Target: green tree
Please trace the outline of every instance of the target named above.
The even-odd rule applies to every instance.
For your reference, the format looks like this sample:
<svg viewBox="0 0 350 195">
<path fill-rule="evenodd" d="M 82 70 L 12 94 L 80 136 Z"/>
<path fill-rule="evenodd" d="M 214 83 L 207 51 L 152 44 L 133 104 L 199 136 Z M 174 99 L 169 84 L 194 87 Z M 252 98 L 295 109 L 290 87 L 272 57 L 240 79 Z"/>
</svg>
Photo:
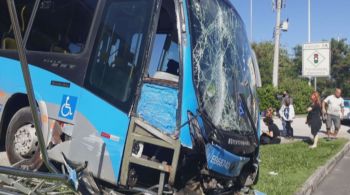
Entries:
<svg viewBox="0 0 350 195">
<path fill-rule="evenodd" d="M 263 87 L 265 85 L 267 85 L 272 83 L 272 79 L 271 74 L 272 76 L 273 60 L 273 54 L 274 46 L 272 42 L 264 42 L 260 43 L 254 43 L 253 42 L 252 47 L 256 54 L 256 56 L 258 60 L 260 71 L 262 83 Z"/>
<path fill-rule="evenodd" d="M 313 90 L 313 87 L 309 86 L 307 80 L 298 78 L 293 78 L 295 79 L 285 80 L 280 84 L 281 86 L 280 88 L 284 90 L 288 90 L 290 94 L 290 95 L 293 99 L 293 105 L 296 113 L 301 114 L 303 114 L 307 112 L 307 108 L 309 107 L 310 103 L 310 96 Z"/>
<path fill-rule="evenodd" d="M 263 42 L 261 43 L 254 43 L 253 48 L 255 51 L 258 61 L 260 69 L 262 79 L 263 87 L 258 90 L 260 101 L 260 109 L 265 110 L 270 107 L 275 108 L 273 109 L 278 110 L 281 105 L 281 101 L 277 98 L 284 90 L 288 90 L 293 98 L 294 102 L 295 109 L 298 114 L 306 112 L 306 109 L 309 104 L 309 97 L 312 91 L 312 89 L 308 84 L 305 78 L 300 77 L 302 64 L 301 60 L 302 54 L 302 50 L 301 46 L 294 47 L 295 56 L 290 58 L 290 56 L 285 48 L 281 48 L 280 52 L 279 69 L 279 88 L 277 89 L 271 85 L 272 81 L 273 53 L 274 45 L 270 42 Z"/>
<path fill-rule="evenodd" d="M 280 102 L 276 96 L 284 90 L 288 90 L 293 98 L 296 111 L 298 114 L 306 112 L 306 108 L 310 102 L 309 101 L 309 96 L 313 89 L 312 87 L 308 86 L 308 82 L 306 78 L 301 78 L 302 70 L 302 46 L 298 45 L 293 48 L 294 55 L 290 56 L 285 48 L 281 48 L 280 53 L 279 78 L 279 88 L 276 89 L 271 86 L 272 82 L 273 55 L 274 47 L 273 42 L 263 42 L 259 43 L 255 43 L 252 45 L 257 57 L 261 74 L 263 87 L 258 90 L 260 101 L 261 110 L 264 110 L 270 107 L 277 108 L 280 106 Z M 331 78 L 318 78 L 318 89 L 323 97 L 334 92 L 334 87 L 339 87 L 343 89 L 343 97 L 350 97 L 350 79 L 349 75 L 350 69 L 350 46 L 347 44 L 346 39 L 339 40 L 331 39 Z"/>
<path fill-rule="evenodd" d="M 266 85 L 272 84 L 272 80 L 273 60 L 274 44 L 271 42 L 262 42 L 260 43 L 254 43 L 253 42 L 252 47 L 256 54 L 256 56 L 258 60 L 261 76 L 263 86 Z M 282 82 L 284 78 L 285 79 L 293 78 L 298 76 L 298 75 L 294 70 L 295 68 L 293 62 L 290 58 L 288 52 L 285 48 L 281 48 L 280 50 L 279 67 L 279 82 Z"/>
<path fill-rule="evenodd" d="M 346 43 L 346 39 L 342 39 L 338 41 L 339 40 L 332 39 L 331 42 L 331 80 L 333 85 L 331 86 L 342 88 L 344 93 L 343 95 L 345 96 L 349 96 L 350 94 L 350 79 L 349 75 L 350 67 L 350 48 L 348 44 Z"/>
<path fill-rule="evenodd" d="M 298 75 L 302 75 L 302 46 L 300 45 L 298 45 L 293 48 L 294 54 L 294 56 L 292 60 L 294 65 L 294 72 L 298 74 Z"/>
</svg>

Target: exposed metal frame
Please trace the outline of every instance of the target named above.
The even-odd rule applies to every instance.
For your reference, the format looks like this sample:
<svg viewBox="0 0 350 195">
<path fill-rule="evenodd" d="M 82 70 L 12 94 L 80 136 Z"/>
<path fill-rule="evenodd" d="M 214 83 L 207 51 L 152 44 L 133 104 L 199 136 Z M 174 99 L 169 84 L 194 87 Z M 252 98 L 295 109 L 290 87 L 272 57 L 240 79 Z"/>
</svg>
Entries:
<svg viewBox="0 0 350 195">
<path fill-rule="evenodd" d="M 120 178 L 120 184 L 124 186 L 128 185 L 129 166 L 132 164 L 136 164 L 144 167 L 160 171 L 159 179 L 158 194 L 162 194 L 163 189 L 165 180 L 165 173 L 169 174 L 168 183 L 172 185 L 175 181 L 175 178 L 180 154 L 181 144 L 178 139 L 174 139 L 162 133 L 157 129 L 147 123 L 141 119 L 132 117 L 130 125 L 128 132 L 127 140 L 124 152 L 121 171 Z M 172 150 L 173 155 L 172 160 L 170 165 L 165 162 L 158 163 L 144 158 L 139 158 L 132 156 L 132 149 L 135 142 L 141 142 L 151 144 L 162 148 L 166 148 Z"/>
</svg>

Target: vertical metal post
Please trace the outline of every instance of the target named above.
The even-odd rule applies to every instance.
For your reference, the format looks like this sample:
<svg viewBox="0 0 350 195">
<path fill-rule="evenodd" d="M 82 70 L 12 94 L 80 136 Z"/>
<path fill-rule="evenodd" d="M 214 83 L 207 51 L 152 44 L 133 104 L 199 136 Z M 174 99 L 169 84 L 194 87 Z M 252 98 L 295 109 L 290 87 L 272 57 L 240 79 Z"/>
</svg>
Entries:
<svg viewBox="0 0 350 195">
<path fill-rule="evenodd" d="M 311 0 L 308 0 L 308 43 L 311 43 Z M 317 91 L 317 77 L 314 77 L 314 90 Z M 311 76 L 309 79 L 309 86 L 311 86 Z"/>
<path fill-rule="evenodd" d="M 312 42 L 311 41 L 311 0 L 308 0 L 308 43 Z"/>
<path fill-rule="evenodd" d="M 275 37 L 275 45 L 274 54 L 273 73 L 273 85 L 274 87 L 278 87 L 278 78 L 279 60 L 279 55 L 280 37 L 280 21 L 282 4 L 282 0 L 276 0 L 276 11 L 277 13 L 276 18 Z"/>
<path fill-rule="evenodd" d="M 317 77 L 314 77 L 314 90 L 317 91 Z"/>
<path fill-rule="evenodd" d="M 38 141 L 42 158 L 46 166 L 50 172 L 58 173 L 57 169 L 51 164 L 48 158 L 47 152 L 43 135 L 41 127 L 41 124 L 38 110 L 34 95 L 31 77 L 27 60 L 23 43 L 22 36 L 18 19 L 15 5 L 14 0 L 7 0 L 8 7 L 11 21 L 13 27 L 17 48 L 18 53 L 21 65 L 23 75 L 26 88 L 29 102 L 34 122 L 34 125 L 37 133 Z M 39 0 L 36 0 L 37 5 Z"/>
<path fill-rule="evenodd" d="M 311 0 L 308 0 L 308 43 L 311 43 Z M 311 86 L 311 77 L 309 77 L 309 86 Z M 316 86 L 315 89 L 316 91 Z"/>
<path fill-rule="evenodd" d="M 253 42 L 253 0 L 250 0 L 250 41 Z"/>
</svg>

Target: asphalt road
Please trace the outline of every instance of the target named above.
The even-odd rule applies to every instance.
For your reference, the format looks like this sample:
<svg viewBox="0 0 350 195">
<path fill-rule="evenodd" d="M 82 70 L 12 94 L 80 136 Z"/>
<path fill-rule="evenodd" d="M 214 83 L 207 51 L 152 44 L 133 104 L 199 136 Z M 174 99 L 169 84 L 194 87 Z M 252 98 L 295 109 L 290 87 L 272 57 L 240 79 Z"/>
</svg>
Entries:
<svg viewBox="0 0 350 195">
<path fill-rule="evenodd" d="M 350 167 L 349 169 L 350 163 L 350 152 L 348 152 L 344 157 L 336 166 L 332 171 L 324 180 L 316 190 L 313 194 L 314 195 L 328 195 L 332 194 L 341 195 L 349 195 L 350 193 L 349 179 L 350 175 Z"/>
</svg>

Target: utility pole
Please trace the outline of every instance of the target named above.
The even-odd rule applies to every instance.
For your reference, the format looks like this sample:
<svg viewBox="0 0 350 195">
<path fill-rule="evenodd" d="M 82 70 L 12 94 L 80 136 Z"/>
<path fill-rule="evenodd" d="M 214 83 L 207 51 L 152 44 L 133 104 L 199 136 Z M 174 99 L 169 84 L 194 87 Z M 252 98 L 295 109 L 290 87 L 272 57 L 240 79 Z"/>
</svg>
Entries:
<svg viewBox="0 0 350 195">
<path fill-rule="evenodd" d="M 280 30 L 281 24 L 280 19 L 281 15 L 282 3 L 283 0 L 276 0 L 275 7 L 276 5 L 276 13 L 277 11 L 276 19 L 275 34 L 274 32 L 275 42 L 274 56 L 273 71 L 273 85 L 274 87 L 278 87 L 278 78 L 279 60 L 279 53 L 280 39 L 280 35 L 281 31 Z"/>
<path fill-rule="evenodd" d="M 253 42 L 253 0 L 250 0 L 250 42 Z"/>
<path fill-rule="evenodd" d="M 311 43 L 311 0 L 308 0 L 308 43 Z"/>
<path fill-rule="evenodd" d="M 311 43 L 311 5 L 310 7 L 311 2 L 312 1 L 308 0 L 308 43 Z M 309 81 L 308 83 L 310 87 L 311 85 L 311 78 L 309 75 Z"/>
<path fill-rule="evenodd" d="M 311 43 L 311 0 L 308 0 L 308 43 Z M 317 88 L 317 77 L 314 77 L 314 89 L 316 92 Z M 311 87 L 311 76 L 309 79 L 309 84 Z"/>
</svg>

